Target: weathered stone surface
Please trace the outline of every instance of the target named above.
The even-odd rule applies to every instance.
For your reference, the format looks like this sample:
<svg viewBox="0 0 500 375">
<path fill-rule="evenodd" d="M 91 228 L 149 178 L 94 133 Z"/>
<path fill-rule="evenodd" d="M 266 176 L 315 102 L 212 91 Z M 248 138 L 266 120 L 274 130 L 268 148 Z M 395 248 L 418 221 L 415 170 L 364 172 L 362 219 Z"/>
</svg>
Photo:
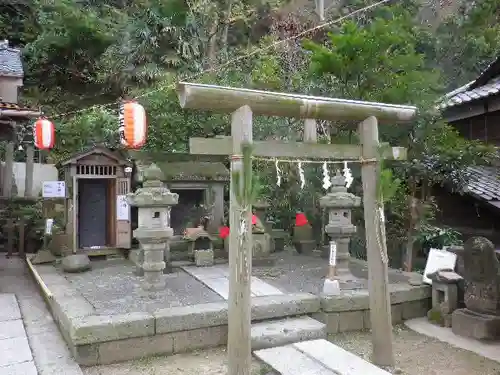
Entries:
<svg viewBox="0 0 500 375">
<path fill-rule="evenodd" d="M 454 311 L 452 315 L 452 332 L 461 336 L 471 337 L 480 340 L 492 340 L 498 338 L 500 335 L 500 317 L 492 315 L 474 312 L 466 308 L 467 309 L 459 309 Z"/>
<path fill-rule="evenodd" d="M 207 249 L 203 250 L 194 250 L 195 262 L 196 266 L 202 267 L 207 266 L 212 266 L 214 263 L 214 253 L 213 249 Z"/>
<path fill-rule="evenodd" d="M 145 292 L 151 297 L 156 297 L 155 293 L 165 289 L 165 281 L 163 275 L 163 271 L 166 266 L 165 260 L 170 260 L 165 255 L 165 251 L 168 245 L 168 241 L 173 235 L 173 230 L 170 226 L 170 216 L 171 206 L 178 204 L 178 194 L 172 192 L 163 184 L 162 179 L 163 173 L 159 167 L 155 164 L 151 164 L 143 173 L 143 186 L 134 192 L 127 195 L 127 199 L 129 204 L 138 208 L 138 226 L 134 231 L 134 236 L 140 243 L 142 252 L 140 253 L 139 262 L 136 271 L 136 275 L 140 275 L 144 277 L 142 287 Z"/>
<path fill-rule="evenodd" d="M 30 260 L 33 265 L 40 264 L 53 263 L 57 258 L 53 255 L 51 251 L 43 249 L 41 249 Z"/>
<path fill-rule="evenodd" d="M 33 360 L 30 347 L 26 336 L 22 337 L 23 336 L 0 340 L 0 374 L 1 372 L 1 367 L 20 363 Z"/>
<path fill-rule="evenodd" d="M 0 294 L 0 306 L 2 307 L 0 310 L 0 321 L 14 320 L 21 319 L 21 315 L 17 300 L 15 294 Z"/>
<path fill-rule="evenodd" d="M 170 334 L 173 338 L 173 349 L 174 353 L 180 353 L 220 346 L 227 344 L 228 334 L 228 330 L 227 326 L 217 326 L 213 327 L 209 327 L 186 331 L 175 332 Z"/>
<path fill-rule="evenodd" d="M 74 254 L 66 256 L 62 260 L 62 267 L 65 272 L 72 273 L 83 272 L 89 270 L 91 266 L 89 257 L 85 254 Z"/>
<path fill-rule="evenodd" d="M 173 354 L 173 334 L 162 334 L 160 335 L 148 336 L 115 341 L 105 342 L 97 345 L 97 350 L 98 364 L 102 365 L 135 359 L 146 358 L 152 356 Z"/>
<path fill-rule="evenodd" d="M 391 304 L 397 304 L 406 302 L 419 300 L 423 300 L 427 299 L 431 297 L 431 288 L 429 285 L 413 286 L 406 284 L 390 284 L 390 292 Z"/>
<path fill-rule="evenodd" d="M 402 305 L 402 314 L 403 320 L 407 320 L 420 317 L 425 317 L 431 305 L 431 300 L 428 298 L 425 299 L 405 302 Z"/>
<path fill-rule="evenodd" d="M 288 316 L 309 314 L 310 313 L 318 312 L 320 308 L 320 298 L 314 295 L 307 293 L 292 293 L 292 294 L 256 297 L 252 298 L 252 321 Z"/>
<path fill-rule="evenodd" d="M 217 302 L 198 305 L 194 305 L 157 310 L 153 314 L 155 320 L 156 334 L 166 333 L 190 329 L 194 329 L 207 327 L 227 324 L 227 302 Z"/>
<path fill-rule="evenodd" d="M 99 344 L 91 344 L 89 345 L 80 345 L 76 346 L 74 345 L 70 345 L 70 349 L 76 362 L 83 366 L 91 366 L 99 364 Z"/>
<path fill-rule="evenodd" d="M 335 296 L 321 295 L 321 308 L 326 312 L 334 312 L 349 311 L 364 310 L 369 308 L 368 290 L 354 290 L 352 291 L 346 291 L 342 292 L 340 296 Z"/>
<path fill-rule="evenodd" d="M 108 341 L 119 340 L 136 337 L 155 335 L 155 323 L 154 318 L 151 314 L 135 312 L 127 314 L 104 316 L 106 315 L 96 315 L 73 319 L 72 324 L 71 341 L 76 345 L 89 344 Z"/>
<path fill-rule="evenodd" d="M 33 361 L 29 361 L 29 362 L 18 363 L 2 367 L 1 366 L 0 372 L 1 370 L 2 375 L 38 375 L 38 372 Z"/>
<path fill-rule="evenodd" d="M 494 246 L 488 239 L 481 237 L 475 237 L 465 241 L 463 254 L 464 262 L 464 268 L 465 290 L 464 301 L 467 308 L 472 311 L 487 314 L 496 315 L 500 315 L 500 265 L 495 252 Z"/>
<path fill-rule="evenodd" d="M 463 280 L 463 278 L 452 270 L 446 270 L 442 269 L 444 270 L 439 270 L 435 272 L 428 274 L 427 277 L 434 282 L 440 283 L 443 284 L 455 284 Z"/>
<path fill-rule="evenodd" d="M 263 322 L 253 324 L 251 329 L 252 345 L 252 349 L 255 350 L 285 345 L 296 342 L 321 338 L 326 338 L 326 325 L 312 318 L 306 316 L 302 317 Z"/>
<path fill-rule="evenodd" d="M 437 281 L 433 281 L 432 288 L 432 308 L 437 311 L 440 311 L 443 315 L 450 314 L 458 308 L 458 288 L 456 284 L 442 283 Z"/>
</svg>

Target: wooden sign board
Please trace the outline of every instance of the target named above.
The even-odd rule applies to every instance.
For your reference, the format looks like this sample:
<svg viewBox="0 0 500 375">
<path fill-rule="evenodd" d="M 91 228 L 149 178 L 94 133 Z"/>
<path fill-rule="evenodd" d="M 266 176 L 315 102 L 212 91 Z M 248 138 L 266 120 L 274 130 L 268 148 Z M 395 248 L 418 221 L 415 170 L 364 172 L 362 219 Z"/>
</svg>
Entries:
<svg viewBox="0 0 500 375">
<path fill-rule="evenodd" d="M 66 189 L 65 182 L 63 181 L 44 181 L 43 183 L 42 196 L 44 198 L 65 198 L 66 196 Z"/>
<path fill-rule="evenodd" d="M 445 249 L 431 249 L 429 253 L 426 265 L 423 276 L 423 282 L 428 284 L 432 284 L 432 280 L 427 277 L 428 274 L 435 272 L 440 269 L 450 269 L 454 270 L 456 265 L 457 257 L 455 253 L 450 252 Z"/>
</svg>

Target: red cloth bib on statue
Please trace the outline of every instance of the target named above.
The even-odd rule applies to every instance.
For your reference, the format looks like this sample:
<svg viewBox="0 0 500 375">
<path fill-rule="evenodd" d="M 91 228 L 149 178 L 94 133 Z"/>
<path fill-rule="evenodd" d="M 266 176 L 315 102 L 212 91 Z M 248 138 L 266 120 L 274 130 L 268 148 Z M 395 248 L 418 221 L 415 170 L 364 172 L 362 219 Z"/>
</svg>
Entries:
<svg viewBox="0 0 500 375">
<path fill-rule="evenodd" d="M 295 222 L 295 226 L 303 226 L 308 224 L 308 221 L 304 213 L 297 213 L 296 216 Z"/>
<path fill-rule="evenodd" d="M 256 225 L 257 223 L 257 219 L 256 215 L 252 215 L 252 220 L 251 218 L 252 222 L 252 225 Z"/>
</svg>

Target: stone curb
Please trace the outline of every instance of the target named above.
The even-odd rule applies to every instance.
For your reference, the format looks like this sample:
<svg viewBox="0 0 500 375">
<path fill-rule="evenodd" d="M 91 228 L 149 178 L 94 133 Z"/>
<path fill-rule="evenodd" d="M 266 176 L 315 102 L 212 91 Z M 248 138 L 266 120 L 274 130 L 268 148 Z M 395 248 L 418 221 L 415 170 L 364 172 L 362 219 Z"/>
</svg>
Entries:
<svg viewBox="0 0 500 375">
<path fill-rule="evenodd" d="M 325 312 L 339 312 L 364 310 L 369 309 L 369 297 L 368 290 L 354 290 L 341 293 L 341 296 L 321 296 L 321 309 Z M 406 284 L 391 284 L 390 289 L 391 305 L 399 304 L 426 299 L 431 297 L 431 287 L 427 285 L 413 286 Z"/>
</svg>

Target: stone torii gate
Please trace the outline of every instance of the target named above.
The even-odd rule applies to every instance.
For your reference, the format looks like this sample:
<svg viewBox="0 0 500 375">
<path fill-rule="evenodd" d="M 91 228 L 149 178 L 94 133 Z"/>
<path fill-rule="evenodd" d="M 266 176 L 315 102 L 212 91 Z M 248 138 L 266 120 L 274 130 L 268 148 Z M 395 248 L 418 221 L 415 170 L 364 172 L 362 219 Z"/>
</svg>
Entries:
<svg viewBox="0 0 500 375">
<path fill-rule="evenodd" d="M 416 115 L 416 107 L 290 94 L 181 82 L 176 86 L 181 107 L 185 109 L 209 110 L 221 113 L 232 113 L 231 136 L 210 139 L 190 138 L 190 153 L 195 154 L 228 155 L 241 155 L 242 143 L 253 143 L 253 155 L 261 157 L 358 161 L 362 159 L 372 161 L 361 164 L 364 212 L 368 266 L 369 301 L 372 332 L 372 359 L 376 364 L 387 366 L 394 365 L 392 338 L 392 324 L 387 265 L 381 256 L 385 250 L 377 239 L 377 197 L 378 158 L 406 160 L 406 148 L 384 148 L 380 156 L 378 133 L 378 123 L 409 123 Z M 251 360 L 251 281 L 251 245 L 248 250 L 229 252 L 230 282 L 229 286 L 228 347 L 228 373 L 232 375 L 249 375 Z M 252 117 L 258 115 L 288 117 L 305 119 L 304 142 L 253 141 L 252 128 Z M 316 119 L 359 121 L 359 133 L 361 145 L 331 144 L 316 144 Z M 240 216 L 237 211 L 236 198 L 231 190 L 230 207 L 230 228 L 238 228 Z M 231 162 L 231 171 L 242 171 L 241 157 L 232 157 Z M 238 231 L 230 230 L 230 249 L 237 249 Z M 251 233 L 250 222 L 247 222 L 247 233 Z"/>
</svg>

